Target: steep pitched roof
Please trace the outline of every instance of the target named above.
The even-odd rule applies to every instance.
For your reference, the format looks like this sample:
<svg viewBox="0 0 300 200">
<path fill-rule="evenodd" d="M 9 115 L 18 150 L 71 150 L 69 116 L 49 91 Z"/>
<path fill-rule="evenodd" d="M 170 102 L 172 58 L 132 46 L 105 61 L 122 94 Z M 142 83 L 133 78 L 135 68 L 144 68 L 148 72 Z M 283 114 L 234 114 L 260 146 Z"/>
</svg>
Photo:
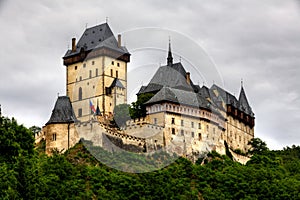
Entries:
<svg viewBox="0 0 300 200">
<path fill-rule="evenodd" d="M 115 78 L 111 85 L 110 84 L 110 88 L 118 87 L 121 88 L 125 89 L 125 88 L 121 82 L 118 78 Z"/>
<path fill-rule="evenodd" d="M 128 53 L 128 51 L 125 46 L 119 47 L 116 39 L 108 24 L 104 23 L 90 28 L 87 28 L 84 32 L 76 45 L 76 50 L 77 51 L 73 52 L 70 50 L 67 51 L 64 57 L 66 57 L 74 55 L 80 53 L 81 49 L 85 51 L 93 50 L 93 49 L 102 47 L 106 47 L 120 52 L 121 53 Z"/>
<path fill-rule="evenodd" d="M 251 108 L 248 102 L 245 92 L 243 87 L 241 87 L 241 91 L 239 97 L 239 106 L 240 110 L 241 110 L 248 114 L 252 116 L 254 116 L 254 113 L 253 113 Z"/>
<path fill-rule="evenodd" d="M 140 90 L 138 94 L 145 93 L 153 92 L 157 92 L 159 90 L 163 87 L 168 87 L 181 89 L 189 91 L 193 91 L 195 86 L 193 84 L 191 80 L 191 85 L 188 84 L 186 78 L 186 72 L 181 63 L 175 63 L 173 64 L 159 67 L 159 68 L 156 72 L 147 86 L 144 86 L 144 88 Z"/>
<path fill-rule="evenodd" d="M 253 117 L 254 117 L 254 114 L 251 107 L 250 106 L 246 97 L 245 91 L 244 90 L 242 86 L 241 90 L 239 100 L 235 99 L 237 98 L 231 94 L 218 86 L 214 84 L 210 89 L 211 91 L 211 96 L 213 101 L 215 101 L 215 102 L 220 100 L 220 98 L 228 105 L 230 105 L 240 110 Z M 214 94 L 213 90 L 217 90 L 217 91 L 219 95 L 218 97 Z"/>
<path fill-rule="evenodd" d="M 229 104 L 236 108 L 239 108 L 239 103 L 235 96 L 226 91 L 218 86 L 214 84 L 213 85 L 210 89 L 211 91 L 212 96 L 213 94 L 212 98 L 213 100 L 217 100 L 217 96 L 215 95 L 213 91 L 216 90 L 217 90 L 217 91 L 219 95 L 225 103 L 225 104 Z"/>
<path fill-rule="evenodd" d="M 65 96 L 59 96 L 56 102 L 50 118 L 46 125 L 50 124 L 59 123 L 72 123 L 77 121 L 76 117 L 73 110 L 69 97 Z"/>
<path fill-rule="evenodd" d="M 211 98 L 210 93 L 209 87 L 208 89 L 206 86 L 202 86 L 199 90 L 198 92 L 200 96 L 201 96 L 207 99 L 209 98 L 210 99 Z"/>
<path fill-rule="evenodd" d="M 139 94 L 143 93 L 143 92 L 146 88 L 146 86 L 141 86 L 141 88 L 139 90 L 137 94 Z"/>
<path fill-rule="evenodd" d="M 186 91 L 184 90 L 167 87 L 163 87 L 160 91 L 155 94 L 146 104 L 151 104 L 161 102 L 170 102 L 175 103 L 192 106 L 195 107 L 200 107 L 208 109 L 210 109 L 210 103 L 205 99 L 193 91 Z"/>
</svg>

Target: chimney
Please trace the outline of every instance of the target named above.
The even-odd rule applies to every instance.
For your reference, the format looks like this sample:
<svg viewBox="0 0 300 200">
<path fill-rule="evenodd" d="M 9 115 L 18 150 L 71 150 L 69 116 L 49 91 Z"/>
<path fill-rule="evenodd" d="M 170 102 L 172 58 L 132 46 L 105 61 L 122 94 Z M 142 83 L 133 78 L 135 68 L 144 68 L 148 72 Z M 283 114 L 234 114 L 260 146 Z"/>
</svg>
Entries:
<svg viewBox="0 0 300 200">
<path fill-rule="evenodd" d="M 118 47 L 121 47 L 121 34 L 118 34 Z"/>
<path fill-rule="evenodd" d="M 191 83 L 190 78 L 190 72 L 186 72 L 186 80 L 189 85 L 190 85 L 190 81 Z"/>
<path fill-rule="evenodd" d="M 72 38 L 72 52 L 75 52 L 76 50 L 76 38 Z"/>
</svg>

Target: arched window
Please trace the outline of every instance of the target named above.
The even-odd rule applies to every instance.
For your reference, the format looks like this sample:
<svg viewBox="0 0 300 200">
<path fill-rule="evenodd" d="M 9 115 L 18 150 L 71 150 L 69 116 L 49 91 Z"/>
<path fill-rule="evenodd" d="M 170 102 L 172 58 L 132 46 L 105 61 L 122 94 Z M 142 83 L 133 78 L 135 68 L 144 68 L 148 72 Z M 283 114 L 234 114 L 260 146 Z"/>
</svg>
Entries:
<svg viewBox="0 0 300 200">
<path fill-rule="evenodd" d="M 78 99 L 81 100 L 82 100 L 82 89 L 83 88 L 79 87 Z"/>
</svg>

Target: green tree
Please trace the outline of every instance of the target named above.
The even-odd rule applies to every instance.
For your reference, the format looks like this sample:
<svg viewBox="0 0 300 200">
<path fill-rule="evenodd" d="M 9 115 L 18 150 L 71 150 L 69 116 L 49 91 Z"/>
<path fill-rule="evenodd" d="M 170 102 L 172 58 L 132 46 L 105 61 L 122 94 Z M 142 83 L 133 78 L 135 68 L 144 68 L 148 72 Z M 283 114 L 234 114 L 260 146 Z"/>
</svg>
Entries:
<svg viewBox="0 0 300 200">
<path fill-rule="evenodd" d="M 24 156 L 32 156 L 34 153 L 34 140 L 33 133 L 28 129 L 22 125 L 18 125 L 17 121 L 13 118 L 11 120 L 7 118 L 1 117 L 0 122 L 0 151 L 1 153 L 0 158 L 0 162 L 3 161 L 8 162 L 12 162 L 16 161 L 17 157 L 21 155 Z"/>
<path fill-rule="evenodd" d="M 248 153 L 253 154 L 260 154 L 265 152 L 269 150 L 266 143 L 259 138 L 252 138 L 248 143 L 248 145 L 251 145 L 251 149 L 248 152 Z"/>
<path fill-rule="evenodd" d="M 153 93 L 147 93 L 139 95 L 137 101 L 132 103 L 130 111 L 130 115 L 133 119 L 145 117 L 147 112 L 146 113 L 146 108 L 145 103 L 151 99 L 154 95 Z"/>
<path fill-rule="evenodd" d="M 130 116 L 129 112 L 130 108 L 130 105 L 126 104 L 119 104 L 121 105 L 117 105 L 114 109 L 114 122 L 119 128 L 120 126 L 120 128 L 125 126 L 126 125 L 126 121 L 130 120 L 131 119 Z"/>
</svg>

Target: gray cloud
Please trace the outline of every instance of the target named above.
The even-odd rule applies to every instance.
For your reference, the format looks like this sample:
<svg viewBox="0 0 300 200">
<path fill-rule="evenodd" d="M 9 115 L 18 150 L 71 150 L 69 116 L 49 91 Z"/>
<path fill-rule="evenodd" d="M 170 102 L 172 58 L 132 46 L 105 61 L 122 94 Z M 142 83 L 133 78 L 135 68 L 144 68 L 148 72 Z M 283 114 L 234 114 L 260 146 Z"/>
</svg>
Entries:
<svg viewBox="0 0 300 200">
<path fill-rule="evenodd" d="M 174 37 L 172 42 L 174 51 L 180 56 L 189 58 L 203 73 L 203 63 L 193 60 L 197 54 L 194 50 L 203 47 L 215 62 L 227 90 L 238 95 L 240 88 L 240 81 L 243 77 L 247 96 L 256 114 L 256 135 L 266 141 L 271 148 L 281 148 L 286 145 L 299 144 L 300 140 L 298 124 L 300 117 L 300 83 L 297 79 L 300 75 L 299 67 L 300 63 L 300 29 L 298 25 L 300 21 L 299 1 L 293 0 L 269 0 L 235 1 L 231 0 L 215 1 L 147 1 L 130 0 L 126 1 L 74 1 L 68 0 L 64 1 L 52 0 L 41 1 L 37 0 L 25 1 L 18 0 L 14 1 L 1 1 L 0 6 L 1 43 L 0 53 L 1 57 L 0 62 L 1 71 L 0 76 L 0 100 L 5 115 L 14 116 L 22 123 L 28 126 L 35 125 L 41 126 L 49 119 L 58 91 L 61 95 L 65 93 L 65 68 L 62 63 L 62 57 L 67 49 L 72 37 L 80 37 L 86 25 L 90 26 L 104 22 L 106 17 L 109 17 L 109 23 L 115 34 L 124 32 L 123 40 L 129 47 L 134 45 L 133 40 L 125 37 L 128 31 L 136 28 L 147 27 L 156 27 L 175 31 L 193 40 L 195 47 L 190 46 L 190 50 Z M 151 55 L 146 56 L 138 53 L 132 57 L 137 59 L 141 58 L 145 59 L 146 69 L 151 68 L 150 63 L 163 63 L 163 51 L 159 53 L 148 51 Z M 167 46 L 167 38 L 161 38 L 153 45 L 162 49 Z M 214 81 L 222 85 L 221 79 L 207 77 L 208 87 Z M 141 60 L 137 62 L 133 61 L 131 67 L 138 63 L 142 64 Z M 191 65 L 186 61 L 186 66 L 190 69 Z M 196 83 L 204 80 L 192 80 Z M 140 40 L 148 38 L 137 38 Z"/>
</svg>

